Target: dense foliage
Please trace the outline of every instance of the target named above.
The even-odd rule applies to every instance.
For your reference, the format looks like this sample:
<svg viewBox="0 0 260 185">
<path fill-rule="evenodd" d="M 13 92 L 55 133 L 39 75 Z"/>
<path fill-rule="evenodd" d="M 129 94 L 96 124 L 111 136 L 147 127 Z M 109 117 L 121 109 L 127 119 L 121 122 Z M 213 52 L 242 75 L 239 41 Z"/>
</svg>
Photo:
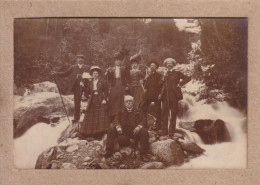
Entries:
<svg viewBox="0 0 260 185">
<path fill-rule="evenodd" d="M 201 80 L 205 83 L 207 88 L 200 95 L 200 99 L 204 99 L 215 101 L 220 94 L 224 95 L 222 100 L 226 100 L 236 107 L 240 109 L 246 110 L 247 104 L 247 19 L 198 19 L 201 32 L 197 34 L 185 31 L 180 31 L 176 25 L 173 19 L 105 19 L 97 19 L 93 18 L 87 19 L 78 18 L 72 19 L 58 19 L 47 18 L 45 19 L 15 19 L 14 24 L 14 64 L 15 69 L 14 78 L 15 85 L 19 88 L 25 85 L 32 84 L 53 79 L 49 73 L 50 69 L 46 68 L 46 64 L 50 63 L 54 71 L 64 71 L 75 62 L 75 55 L 82 52 L 86 57 L 86 64 L 91 65 L 99 65 L 103 70 L 112 65 L 112 57 L 115 52 L 120 51 L 125 55 L 124 62 L 128 62 L 130 56 L 142 50 L 142 63 L 146 63 L 155 58 L 161 65 L 164 59 L 168 57 L 173 57 L 180 63 L 195 63 L 195 69 L 192 78 Z M 67 83 L 67 78 L 60 78 L 58 80 L 62 93 Z M 192 48 L 192 44 L 196 43 L 197 46 Z"/>
<path fill-rule="evenodd" d="M 199 21 L 201 29 L 201 38 L 200 36 L 201 46 L 200 55 L 203 59 L 200 63 L 205 66 L 212 66 L 204 72 L 203 80 L 206 84 L 207 88 L 206 97 L 210 94 L 216 92 L 216 89 L 225 93 L 225 99 L 229 102 L 234 106 L 238 108 L 246 111 L 247 103 L 247 19 L 203 19 Z"/>
<path fill-rule="evenodd" d="M 49 74 L 49 70 L 45 67 L 46 63 L 50 63 L 54 70 L 61 71 L 66 69 L 74 63 L 76 54 L 80 52 L 86 56 L 86 63 L 89 65 L 98 65 L 104 70 L 112 64 L 112 58 L 114 53 L 121 50 L 125 55 L 125 61 L 127 62 L 130 56 L 141 50 L 143 63 L 147 63 L 150 59 L 155 58 L 161 62 L 167 57 L 174 57 L 178 62 L 183 63 L 187 62 L 187 53 L 191 50 L 190 41 L 193 34 L 178 30 L 173 19 L 154 19 L 150 20 L 144 19 L 16 19 L 14 23 L 15 32 L 14 34 L 15 46 L 14 50 L 15 64 L 15 84 L 19 87 L 25 84 L 31 84 L 52 79 Z M 61 87 L 65 87 L 66 79 L 59 82 Z"/>
</svg>

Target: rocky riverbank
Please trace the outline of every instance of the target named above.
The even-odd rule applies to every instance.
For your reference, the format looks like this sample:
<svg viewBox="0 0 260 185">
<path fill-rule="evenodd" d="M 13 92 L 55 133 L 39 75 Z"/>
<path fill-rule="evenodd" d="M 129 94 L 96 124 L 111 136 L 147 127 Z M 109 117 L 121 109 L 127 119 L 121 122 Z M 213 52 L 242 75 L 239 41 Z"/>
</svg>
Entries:
<svg viewBox="0 0 260 185">
<path fill-rule="evenodd" d="M 151 153 L 147 161 L 141 161 L 139 150 L 128 147 L 121 148 L 116 143 L 114 153 L 110 158 L 106 159 L 103 157 L 105 152 L 106 135 L 100 140 L 92 140 L 89 138 L 86 140 L 80 140 L 77 138 L 72 139 L 68 138 L 56 146 L 50 148 L 40 154 L 37 160 L 35 168 L 38 169 L 134 169 L 138 168 L 147 169 L 157 169 L 164 168 L 171 165 L 175 165 L 179 166 L 193 158 L 203 154 L 204 150 L 196 144 L 185 140 L 181 134 L 175 134 L 174 140 L 165 136 L 160 137 L 154 132 L 149 130 L 150 140 L 150 145 Z"/>
</svg>

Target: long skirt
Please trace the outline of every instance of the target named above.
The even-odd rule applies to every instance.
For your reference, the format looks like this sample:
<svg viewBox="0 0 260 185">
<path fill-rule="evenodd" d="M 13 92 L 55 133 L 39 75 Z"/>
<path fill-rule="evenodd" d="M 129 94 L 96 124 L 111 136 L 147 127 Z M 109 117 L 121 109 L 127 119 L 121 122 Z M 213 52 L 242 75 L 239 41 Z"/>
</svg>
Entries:
<svg viewBox="0 0 260 185">
<path fill-rule="evenodd" d="M 130 95 L 134 97 L 134 106 L 135 108 L 139 108 L 140 106 L 141 101 L 142 97 L 143 90 L 141 86 L 130 86 Z"/>
<path fill-rule="evenodd" d="M 111 86 L 109 96 L 109 100 L 108 98 L 109 104 L 109 115 L 111 116 L 115 116 L 119 111 L 120 110 L 124 107 L 124 102 L 125 86 L 121 84 L 121 79 L 117 78 L 119 79 L 116 79 L 115 84 L 114 86 Z"/>
<path fill-rule="evenodd" d="M 94 95 L 92 98 L 91 104 L 86 112 L 84 117 L 83 122 L 80 123 L 80 127 L 79 130 L 80 134 L 88 135 L 92 135 L 102 133 L 107 131 L 109 127 L 108 119 L 107 106 L 106 104 L 104 105 L 100 103 L 99 98 L 99 97 Z"/>
</svg>

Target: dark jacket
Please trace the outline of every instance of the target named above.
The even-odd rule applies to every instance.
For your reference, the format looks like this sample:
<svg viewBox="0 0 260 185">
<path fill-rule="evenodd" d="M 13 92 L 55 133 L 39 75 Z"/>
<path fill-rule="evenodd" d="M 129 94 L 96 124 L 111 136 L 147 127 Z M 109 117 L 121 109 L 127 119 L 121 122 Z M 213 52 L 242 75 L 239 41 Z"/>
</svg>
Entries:
<svg viewBox="0 0 260 185">
<path fill-rule="evenodd" d="M 103 100 L 107 101 L 108 94 L 108 90 L 107 83 L 100 79 L 99 79 L 97 83 L 97 89 L 95 93 L 97 94 L 96 97 L 97 95 L 99 100 L 100 106 Z M 88 109 L 89 107 L 90 105 L 91 107 L 91 102 L 93 95 L 94 97 L 93 85 L 94 87 L 93 83 L 93 79 L 92 81 L 86 81 L 84 84 L 83 91 L 85 95 L 88 99 Z"/>
<path fill-rule="evenodd" d="M 68 87 L 66 91 L 67 93 L 75 91 L 74 90 L 74 88 L 78 88 L 79 86 L 80 81 L 81 79 L 81 75 L 85 72 L 89 72 L 90 67 L 88 65 L 84 65 L 83 63 L 81 70 L 78 65 L 73 65 L 65 71 L 63 72 L 56 72 L 57 76 L 63 77 L 68 76 L 70 76 L 70 81 Z"/>
<path fill-rule="evenodd" d="M 133 108 L 131 112 L 127 112 L 129 111 L 125 108 L 121 110 L 117 113 L 117 114 L 113 122 L 114 122 L 115 127 L 120 125 L 122 129 L 123 134 L 125 134 L 132 138 L 133 135 L 133 130 L 139 125 L 143 125 L 143 117 L 139 110 Z"/>
<path fill-rule="evenodd" d="M 108 68 L 106 73 L 105 75 L 110 85 L 110 86 L 114 86 L 115 84 L 115 67 L 111 67 L 109 68 Z M 129 77 L 129 71 L 127 70 L 126 69 L 124 66 L 120 66 L 120 77 L 122 85 L 127 85 L 127 81 Z"/>
<path fill-rule="evenodd" d="M 183 94 L 182 96 L 181 88 L 177 85 L 181 86 L 185 85 L 187 83 L 191 80 L 191 78 L 178 71 L 172 70 L 174 71 L 168 71 L 166 76 L 165 76 L 163 85 L 161 93 L 162 95 L 162 99 L 169 98 L 169 100 L 177 99 L 178 101 L 182 99 L 183 99 Z"/>
<path fill-rule="evenodd" d="M 159 94 L 160 94 L 163 82 L 162 79 L 162 75 L 160 73 L 156 72 L 154 72 L 149 75 L 144 82 L 144 89 L 146 89 L 145 95 L 144 96 L 144 100 L 146 100 L 157 101 L 158 99 Z"/>
</svg>

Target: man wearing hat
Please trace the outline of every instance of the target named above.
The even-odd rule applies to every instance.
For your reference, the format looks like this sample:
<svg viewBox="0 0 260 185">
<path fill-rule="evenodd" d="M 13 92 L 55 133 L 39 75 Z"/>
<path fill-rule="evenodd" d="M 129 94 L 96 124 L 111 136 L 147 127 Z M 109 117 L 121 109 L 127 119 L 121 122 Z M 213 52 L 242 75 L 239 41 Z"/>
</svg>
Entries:
<svg viewBox="0 0 260 185">
<path fill-rule="evenodd" d="M 169 136 L 173 136 L 174 133 L 176 128 L 176 121 L 178 110 L 178 101 L 182 99 L 183 99 L 182 93 L 181 91 L 181 87 L 190 81 L 190 77 L 186 76 L 182 73 L 178 71 L 175 71 L 174 68 L 176 65 L 176 61 L 172 58 L 166 58 L 163 63 L 166 68 L 166 71 L 163 78 L 164 81 L 163 86 L 161 92 L 158 99 L 162 99 L 162 123 L 161 128 L 163 132 L 163 136 L 169 134 Z M 168 118 L 169 112 L 171 112 L 171 116 L 169 128 L 169 132 L 168 129 Z"/>
<path fill-rule="evenodd" d="M 148 131 L 144 128 L 143 127 L 143 118 L 141 114 L 138 110 L 134 108 L 134 99 L 131 95 L 126 95 L 124 98 L 124 108 L 118 112 L 114 120 L 114 125 L 113 127 L 109 129 L 107 136 L 106 152 L 105 157 L 109 157 L 112 155 L 114 146 L 114 141 L 116 140 L 120 146 L 125 147 L 131 145 L 131 140 L 134 140 L 134 146 L 136 147 L 139 141 L 141 146 L 140 152 L 141 156 L 143 159 L 147 159 L 146 156 L 148 154 L 149 146 L 149 135 Z"/>
<path fill-rule="evenodd" d="M 159 67 L 159 64 L 154 60 L 153 60 L 148 64 L 150 72 L 146 77 L 144 81 L 144 86 L 145 92 L 143 98 L 143 102 L 141 107 L 144 117 L 145 123 L 147 123 L 147 120 L 148 108 L 151 103 L 154 105 L 154 115 L 156 119 L 156 121 L 155 130 L 159 130 L 161 127 L 161 100 L 158 99 L 159 95 L 161 91 L 162 85 L 162 75 L 156 71 Z"/>
<path fill-rule="evenodd" d="M 80 118 L 80 109 L 81 97 L 82 95 L 80 82 L 82 77 L 82 74 L 85 72 L 89 72 L 90 67 L 89 66 L 84 64 L 85 56 L 81 54 L 77 54 L 76 57 L 75 65 L 73 65 L 63 72 L 58 72 L 52 71 L 52 74 L 61 77 L 70 77 L 70 81 L 68 85 L 67 92 L 68 93 L 69 93 L 73 92 L 74 96 L 74 118 L 73 122 L 78 122 Z"/>
<path fill-rule="evenodd" d="M 127 80 L 128 76 L 129 76 L 125 67 L 126 66 L 121 66 L 122 61 L 123 59 L 123 55 L 119 52 L 118 52 L 114 54 L 114 66 L 107 69 L 105 73 L 105 76 L 108 82 L 109 86 L 109 95 L 108 99 L 109 101 L 108 103 L 110 120 L 111 122 L 119 110 L 123 108 L 124 101 L 124 97 L 127 86 Z"/>
</svg>

